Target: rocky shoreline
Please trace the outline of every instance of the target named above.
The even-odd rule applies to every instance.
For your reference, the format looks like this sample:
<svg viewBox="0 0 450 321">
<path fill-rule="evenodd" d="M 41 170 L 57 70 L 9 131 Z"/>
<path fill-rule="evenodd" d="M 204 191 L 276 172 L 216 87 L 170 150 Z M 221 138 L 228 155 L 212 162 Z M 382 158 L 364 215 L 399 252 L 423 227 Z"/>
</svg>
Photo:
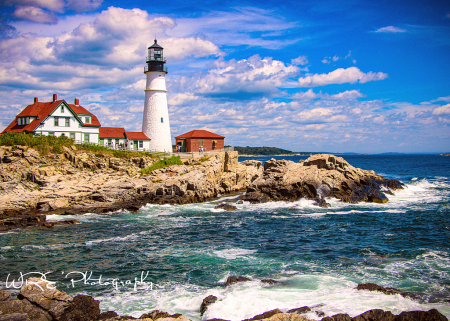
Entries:
<svg viewBox="0 0 450 321">
<path fill-rule="evenodd" d="M 125 210 L 135 212 L 148 203 L 159 204 L 182 204 L 204 202 L 220 195 L 241 191 L 245 193 L 240 200 L 255 203 L 274 201 L 293 201 L 303 198 L 315 200 L 315 204 L 322 207 L 328 207 L 327 198 L 336 198 L 344 202 L 354 203 L 363 202 L 375 202 L 384 203 L 388 201 L 388 195 L 403 187 L 399 181 L 386 179 L 372 171 L 367 171 L 353 167 L 341 157 L 324 154 L 313 155 L 304 162 L 296 163 L 291 161 L 270 159 L 262 167 L 262 162 L 254 160 L 238 161 L 238 152 L 220 152 L 207 157 L 208 159 L 186 160 L 184 165 L 177 165 L 155 170 L 149 175 L 141 175 L 139 170 L 152 164 L 154 159 L 142 157 L 122 159 L 78 151 L 75 146 L 65 149 L 64 153 L 47 156 L 42 156 L 33 149 L 22 146 L 0 148 L 0 233 L 16 228 L 37 227 L 53 227 L 58 224 L 77 224 L 76 219 L 59 222 L 46 222 L 46 215 L 52 214 L 69 215 L 67 214 L 103 213 Z"/>
<path fill-rule="evenodd" d="M 95 321 L 99 320 L 110 321 L 122 320 L 169 321 L 190 321 L 186 317 L 178 313 L 172 314 L 156 310 L 143 314 L 140 318 L 135 318 L 127 315 L 119 316 L 114 310 L 101 313 L 100 302 L 90 296 L 81 294 L 73 297 L 56 289 L 52 283 L 46 280 L 38 278 L 29 278 L 21 288 L 16 298 L 11 298 L 11 294 L 0 289 L 0 321 Z M 347 314 L 343 313 L 330 316 L 326 316 L 319 309 L 321 305 L 313 307 L 305 306 L 284 311 L 276 309 L 262 313 L 244 321 L 266 320 L 271 321 L 307 321 L 311 320 L 302 315 L 313 312 L 318 317 L 322 317 L 321 321 L 444 321 L 449 320 L 436 309 L 425 311 L 408 311 L 395 315 L 390 312 L 377 309 L 370 310 L 352 318 Z M 379 291 L 387 294 L 399 294 L 397 289 L 384 288 L 375 284 L 359 284 L 357 290 Z M 203 300 L 199 310 L 199 318 L 203 315 L 208 308 L 217 301 L 217 297 L 210 295 Z M 226 286 L 231 286 L 235 283 L 249 281 L 244 277 L 229 277 Z M 273 280 L 264 280 L 267 284 L 276 284 L 280 282 Z M 227 321 L 222 319 L 210 319 L 207 321 Z"/>
</svg>

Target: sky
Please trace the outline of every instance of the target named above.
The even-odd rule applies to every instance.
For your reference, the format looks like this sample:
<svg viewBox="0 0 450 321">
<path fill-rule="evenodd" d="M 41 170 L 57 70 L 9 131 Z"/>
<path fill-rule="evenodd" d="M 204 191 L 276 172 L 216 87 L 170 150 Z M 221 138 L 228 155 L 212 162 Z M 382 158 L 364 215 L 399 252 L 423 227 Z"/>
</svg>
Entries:
<svg viewBox="0 0 450 321">
<path fill-rule="evenodd" d="M 225 0 L 179 1 L 49 0 L 0 0 L 0 130 L 4 129 L 36 96 L 41 101 L 50 101 L 53 93 L 70 103 L 79 98 L 80 104 L 97 116 L 103 126 L 125 127 L 127 131 L 141 131 L 146 77 L 144 71 L 147 49 L 156 37 L 164 52 L 169 72 L 166 77 L 172 138 L 195 129 L 204 129 L 225 136 L 225 144 L 233 146 L 266 146 L 282 148 L 297 152 L 372 153 L 394 152 L 407 153 L 450 153 L 450 1 L 441 1 L 287 0 L 283 1 Z"/>
</svg>

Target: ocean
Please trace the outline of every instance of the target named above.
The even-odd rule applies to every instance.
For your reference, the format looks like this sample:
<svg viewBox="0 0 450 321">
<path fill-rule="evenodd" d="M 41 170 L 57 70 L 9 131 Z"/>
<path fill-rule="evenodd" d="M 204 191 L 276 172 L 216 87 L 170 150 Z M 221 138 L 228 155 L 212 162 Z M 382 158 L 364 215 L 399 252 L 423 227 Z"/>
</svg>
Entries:
<svg viewBox="0 0 450 321">
<path fill-rule="evenodd" d="M 146 205 L 137 213 L 122 211 L 101 215 L 94 214 L 63 216 L 49 215 L 47 220 L 76 219 L 81 223 L 74 226 L 59 226 L 53 229 L 33 229 L 0 234 L 0 287 L 15 293 L 23 280 L 30 276 L 44 276 L 61 290 L 73 295 L 82 293 L 91 295 L 101 302 L 101 311 L 111 310 L 136 317 L 155 309 L 182 314 L 195 321 L 216 318 L 237 321 L 277 308 L 284 310 L 307 306 L 313 309 L 306 317 L 321 320 L 315 311 L 321 311 L 327 316 L 346 312 L 352 317 L 373 308 L 389 310 L 396 314 L 402 311 L 436 309 L 450 318 L 450 304 L 439 301 L 450 300 L 450 157 L 435 155 L 343 155 L 351 165 L 376 172 L 388 178 L 398 179 L 405 184 L 405 189 L 395 193 L 387 204 L 348 204 L 330 199 L 331 208 L 325 209 L 313 206 L 311 201 L 277 202 L 262 204 L 237 204 L 240 194 L 224 195 L 205 203 L 182 205 Z M 431 299 L 421 302 L 400 296 L 356 290 L 357 284 L 368 282 L 412 292 L 419 292 Z M 209 295 L 217 295 L 218 301 L 210 306 L 201 318 L 199 311 L 202 300 Z M 245 276 L 252 280 L 224 287 L 228 276 Z M 227 212 L 213 208 L 224 202 L 238 206 L 238 211 Z M 240 161 L 251 159 L 266 161 L 271 157 L 240 157 Z M 281 282 L 274 285 L 260 283 L 261 279 L 273 279 Z M 286 156 L 278 157 L 298 162 L 306 157 Z"/>
</svg>

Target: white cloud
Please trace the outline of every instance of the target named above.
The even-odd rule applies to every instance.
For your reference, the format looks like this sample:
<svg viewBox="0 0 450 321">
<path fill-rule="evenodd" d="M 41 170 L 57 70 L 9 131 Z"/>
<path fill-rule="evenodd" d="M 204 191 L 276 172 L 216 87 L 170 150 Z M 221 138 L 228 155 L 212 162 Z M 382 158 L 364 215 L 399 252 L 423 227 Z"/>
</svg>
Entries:
<svg viewBox="0 0 450 321">
<path fill-rule="evenodd" d="M 46 12 L 40 8 L 31 6 L 18 6 L 14 12 L 13 14 L 16 18 L 33 21 L 34 22 L 52 24 L 56 23 L 57 19 L 56 15 L 50 12 Z"/>
<path fill-rule="evenodd" d="M 448 105 L 441 106 L 433 109 L 432 113 L 433 115 L 450 114 L 450 104 L 446 104 Z"/>
<path fill-rule="evenodd" d="M 168 31 L 168 35 L 182 38 L 197 34 L 218 45 L 231 46 L 248 45 L 273 49 L 278 49 L 290 44 L 294 44 L 300 40 L 279 36 L 298 26 L 296 22 L 286 22 L 284 17 L 278 15 L 273 11 L 249 7 L 236 7 L 228 11 L 212 11 L 205 15 L 194 19 L 190 18 L 183 18 L 177 19 L 177 23 L 175 27 Z M 275 32 L 278 36 L 273 36 Z"/>
<path fill-rule="evenodd" d="M 407 30 L 392 26 L 386 26 L 388 27 L 383 27 L 376 30 L 375 32 L 378 33 L 402 33 L 407 32 Z"/>
<path fill-rule="evenodd" d="M 5 4 L 11 6 L 15 5 L 20 6 L 32 6 L 39 7 L 54 11 L 61 13 L 65 11 L 63 10 L 65 5 L 64 1 L 60 0 L 5 0 Z"/>
<path fill-rule="evenodd" d="M 328 64 L 332 61 L 328 60 L 330 58 L 326 57 L 325 57 L 321 62 L 325 64 Z"/>
<path fill-rule="evenodd" d="M 291 60 L 291 63 L 295 65 L 305 65 L 309 63 L 309 62 L 306 56 L 303 55 Z"/>
<path fill-rule="evenodd" d="M 209 70 L 207 74 L 198 74 L 195 79 L 189 78 L 184 78 L 186 83 L 191 83 L 190 91 L 208 95 L 227 95 L 241 93 L 245 96 L 250 94 L 265 95 L 269 95 L 280 92 L 278 87 L 283 87 L 287 79 L 298 74 L 299 68 L 295 66 L 287 66 L 282 62 L 269 57 L 262 59 L 256 54 L 248 59 L 244 59 L 237 61 L 233 59 L 229 61 L 220 60 L 216 62 L 216 68 Z"/>
<path fill-rule="evenodd" d="M 344 99 L 349 100 L 364 97 L 364 95 L 358 90 L 347 90 L 347 91 L 332 95 L 325 93 L 324 95 L 321 90 L 319 93 L 315 93 L 312 89 L 307 90 L 309 91 L 296 93 L 290 97 L 294 99 L 307 100 L 318 99 L 318 98 L 322 99 L 326 99 L 335 100 Z"/>
<path fill-rule="evenodd" d="M 174 20 L 166 17 L 150 18 L 147 12 L 137 9 L 130 10 L 112 7 L 96 16 L 94 21 L 83 23 L 72 31 L 56 37 L 45 37 L 29 34 L 25 34 L 15 38 L 5 39 L 0 43 L 0 84 L 7 86 L 29 88 L 52 88 L 52 90 L 60 90 L 97 88 L 136 82 L 142 75 L 147 48 L 151 43 L 155 32 L 161 35 L 161 43 L 166 49 L 165 53 L 168 60 L 180 60 L 190 56 L 198 58 L 222 54 L 217 46 L 208 41 L 191 37 L 183 39 L 164 36 L 167 29 L 172 28 L 175 24 Z"/>
<path fill-rule="evenodd" d="M 333 71 L 327 74 L 316 74 L 311 76 L 303 77 L 298 80 L 300 87 L 310 87 L 323 86 L 332 84 L 355 83 L 359 81 L 361 83 L 365 83 L 370 81 L 383 80 L 389 76 L 385 73 L 380 72 L 376 73 L 372 72 L 366 73 L 362 72 L 359 68 L 355 67 L 351 67 L 346 69 L 340 68 Z"/>
<path fill-rule="evenodd" d="M 450 102 L 450 96 L 445 96 L 447 97 L 440 97 L 436 99 L 431 101 L 432 103 L 434 102 L 438 102 L 442 101 L 446 102 Z"/>
<path fill-rule="evenodd" d="M 339 58 L 338 56 L 337 56 L 333 56 L 332 60 L 335 62 L 340 59 Z"/>
<path fill-rule="evenodd" d="M 189 102 L 194 101 L 199 99 L 199 97 L 191 93 L 178 93 L 173 97 L 169 99 L 168 104 L 171 106 L 181 106 Z"/>
</svg>

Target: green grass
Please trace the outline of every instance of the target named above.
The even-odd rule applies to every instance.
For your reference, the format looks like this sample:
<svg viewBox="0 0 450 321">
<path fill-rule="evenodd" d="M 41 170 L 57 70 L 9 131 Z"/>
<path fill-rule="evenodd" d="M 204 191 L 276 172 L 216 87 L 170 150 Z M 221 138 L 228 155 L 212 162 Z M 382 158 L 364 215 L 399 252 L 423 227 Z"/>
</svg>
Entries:
<svg viewBox="0 0 450 321">
<path fill-rule="evenodd" d="M 182 160 L 181 162 L 180 156 L 171 156 L 173 157 L 161 159 L 157 161 L 150 166 L 145 168 L 140 171 L 142 175 L 146 175 L 151 174 L 151 172 L 157 169 L 167 167 L 173 165 L 183 165 Z"/>
<path fill-rule="evenodd" d="M 45 155 L 51 153 L 61 153 L 63 146 L 69 147 L 73 144 L 73 140 L 65 136 L 56 137 L 54 136 L 39 136 L 33 137 L 33 134 L 17 133 L 5 133 L 0 136 L 0 146 L 13 146 L 17 145 L 26 146 L 30 147 L 36 150 L 40 153 Z"/>
<path fill-rule="evenodd" d="M 13 146 L 18 145 L 31 147 L 39 152 L 40 154 L 45 155 L 52 153 L 63 153 L 63 146 L 70 148 L 74 143 L 73 139 L 63 136 L 58 137 L 52 136 L 33 136 L 32 134 L 22 133 L 5 133 L 0 135 L 0 146 Z M 155 153 L 136 151 L 132 151 L 112 150 L 99 145 L 85 143 L 80 145 L 76 145 L 77 149 L 80 150 L 93 153 L 98 157 L 112 156 L 118 158 L 143 157 L 145 156 L 154 158 L 164 156 L 164 153 Z"/>
</svg>

